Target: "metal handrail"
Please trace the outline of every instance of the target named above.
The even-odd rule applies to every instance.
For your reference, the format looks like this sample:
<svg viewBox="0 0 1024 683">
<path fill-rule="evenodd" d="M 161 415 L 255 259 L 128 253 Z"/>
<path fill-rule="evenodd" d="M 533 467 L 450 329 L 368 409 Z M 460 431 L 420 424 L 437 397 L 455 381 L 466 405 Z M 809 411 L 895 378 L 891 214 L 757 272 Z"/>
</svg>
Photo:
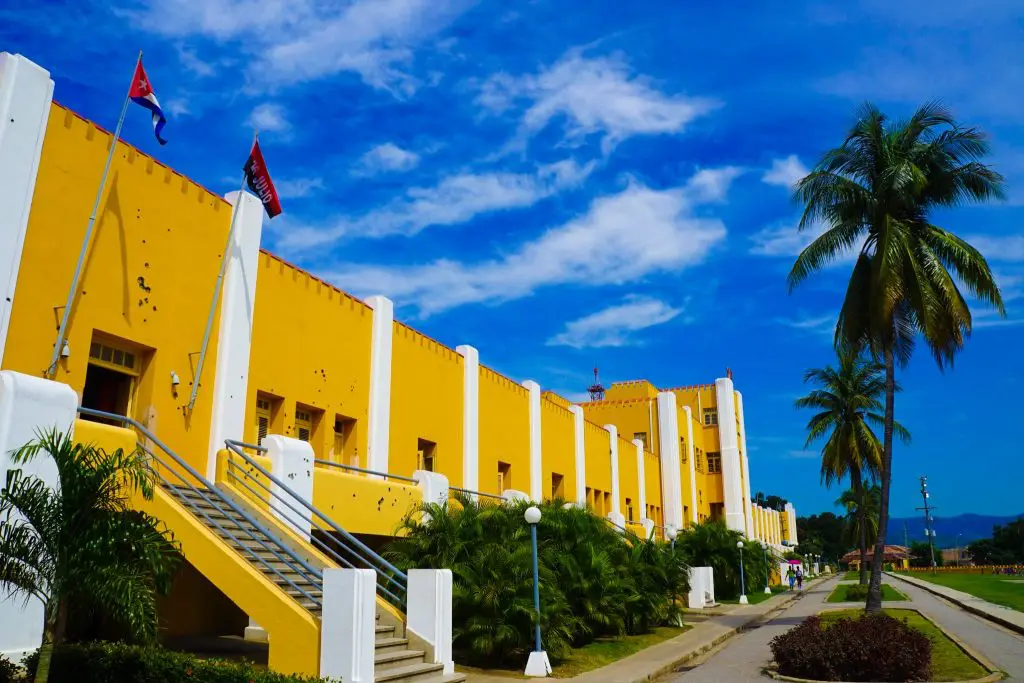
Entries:
<svg viewBox="0 0 1024 683">
<path fill-rule="evenodd" d="M 252 444 L 230 439 L 224 442 L 229 449 L 259 471 L 259 472 L 311 513 L 317 516 L 334 532 L 361 551 L 361 555 L 354 552 L 352 553 L 376 572 L 379 578 L 376 584 L 387 592 L 386 586 L 382 586 L 380 579 L 382 578 L 392 583 L 403 593 L 407 590 L 407 575 L 340 526 L 296 493 L 282 481 L 244 452 L 244 448 L 256 448 Z"/>
<path fill-rule="evenodd" d="M 239 524 L 238 529 L 246 532 L 248 538 L 257 542 L 277 559 L 315 586 L 319 583 L 322 593 L 322 575 L 310 566 L 251 516 L 175 453 L 142 424 L 129 417 L 79 406 L 77 410 L 80 414 L 116 421 L 130 426 L 154 443 L 176 463 L 204 486 L 206 491 L 216 494 L 216 498 L 273 542 L 287 557 L 283 555 L 261 538 Z M 317 606 L 322 608 L 322 601 L 298 586 L 210 516 L 198 506 L 186 499 L 179 486 L 172 484 L 157 468 L 151 468 L 154 474 L 171 488 L 171 492 L 177 500 L 195 514 L 199 515 L 237 544 L 236 552 L 243 554 L 243 550 Z M 227 512 L 220 504 L 190 482 L 187 478 L 170 466 L 144 443 L 137 443 L 154 461 L 173 474 L 204 501 L 226 516 Z M 308 570 L 310 574 L 304 574 L 297 564 Z"/>
<path fill-rule="evenodd" d="M 314 459 L 315 464 L 323 465 L 383 477 L 381 478 L 400 480 L 413 483 L 418 485 L 418 481 L 414 478 L 357 467 L 320 459 Z"/>
<path fill-rule="evenodd" d="M 469 495 L 473 495 L 496 499 L 503 501 L 505 500 L 503 496 L 477 491 L 469 489 L 452 486 L 448 486 L 450 490 L 462 493 Z"/>
<path fill-rule="evenodd" d="M 257 478 L 246 472 L 241 464 L 229 459 L 227 475 L 247 490 L 258 500 L 267 504 L 269 509 L 275 510 L 274 492 L 265 484 Z M 348 568 L 357 568 L 354 564 L 340 555 L 326 543 L 315 535 L 309 534 L 310 542 L 320 548 L 341 564 Z M 254 489 L 233 471 L 230 467 L 237 468 L 248 478 L 256 483 L 268 493 L 262 494 Z M 303 517 L 303 512 L 281 497 L 277 496 L 277 501 L 284 504 L 295 514 Z M 401 605 L 402 599 L 382 585 L 378 585 L 381 591 Z M 340 547 L 361 562 L 366 561 L 359 554 L 342 543 L 338 543 Z M 314 520 L 310 519 L 310 523 L 318 530 L 329 535 L 331 531 Z M 305 529 L 298 529 L 293 521 L 286 517 L 283 521 L 289 524 L 305 536 Z M 232 446 L 231 452 L 238 453 Z"/>
</svg>

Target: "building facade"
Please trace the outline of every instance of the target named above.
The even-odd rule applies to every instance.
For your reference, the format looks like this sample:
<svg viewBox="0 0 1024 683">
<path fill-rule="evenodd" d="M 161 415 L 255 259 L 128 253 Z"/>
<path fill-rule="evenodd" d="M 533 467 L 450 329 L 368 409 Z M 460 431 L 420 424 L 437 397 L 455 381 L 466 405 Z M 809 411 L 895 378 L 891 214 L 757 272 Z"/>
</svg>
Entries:
<svg viewBox="0 0 1024 683">
<path fill-rule="evenodd" d="M 656 535 L 708 519 L 722 519 L 731 528 L 779 548 L 796 542 L 795 510 L 773 511 L 752 505 L 742 397 L 729 376 L 708 384 L 662 390 L 645 381 L 615 383 L 602 400 L 576 405 L 530 381 L 515 381 L 487 366 L 486 352 L 467 345 L 446 346 L 395 319 L 393 302 L 380 295 L 361 300 L 259 248 L 264 217 L 260 203 L 246 192 L 220 197 L 52 100 L 53 84 L 47 72 L 23 57 L 1 54 L 0 67 L 0 368 L 69 385 L 84 407 L 133 417 L 212 482 L 227 438 L 260 444 L 272 434 L 308 442 L 314 456 L 313 501 L 352 534 L 388 536 L 422 495 L 417 486 L 382 478 L 383 473 L 407 478 L 424 471 L 442 474 L 448 485 L 479 494 L 540 500 L 558 498 L 590 507 L 621 526 Z M 57 348 L 57 333 L 110 144 L 117 146 L 72 301 L 65 341 Z M 203 348 L 205 325 L 222 259 L 228 261 L 208 347 Z M 194 376 L 203 356 L 203 376 Z"/>
</svg>

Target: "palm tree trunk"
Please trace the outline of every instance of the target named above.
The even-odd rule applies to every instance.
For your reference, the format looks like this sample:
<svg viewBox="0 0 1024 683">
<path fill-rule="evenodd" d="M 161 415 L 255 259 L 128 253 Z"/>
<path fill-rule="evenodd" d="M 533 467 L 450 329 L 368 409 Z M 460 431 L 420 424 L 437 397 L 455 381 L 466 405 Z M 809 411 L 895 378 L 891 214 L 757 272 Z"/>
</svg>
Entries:
<svg viewBox="0 0 1024 683">
<path fill-rule="evenodd" d="M 47 683 L 48 681 L 54 647 L 62 643 L 66 632 L 68 615 L 67 604 L 62 599 L 58 604 L 56 612 L 52 617 L 48 617 L 44 630 L 44 636 L 43 643 L 40 649 L 36 671 L 33 683 Z"/>
<path fill-rule="evenodd" d="M 881 470 L 881 497 L 879 509 L 878 532 L 871 564 L 871 574 L 865 611 L 869 613 L 880 613 L 882 606 L 881 584 L 889 511 L 893 439 L 895 379 L 894 356 L 890 340 L 885 349 L 885 405 L 883 447 Z"/>
</svg>

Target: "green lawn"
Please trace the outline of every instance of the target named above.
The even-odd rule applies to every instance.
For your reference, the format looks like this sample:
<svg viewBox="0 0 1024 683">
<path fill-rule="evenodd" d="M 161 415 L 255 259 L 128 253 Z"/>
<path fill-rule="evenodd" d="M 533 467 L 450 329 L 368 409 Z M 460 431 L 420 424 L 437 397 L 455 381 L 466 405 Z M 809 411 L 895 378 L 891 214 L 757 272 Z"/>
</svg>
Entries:
<svg viewBox="0 0 1024 683">
<path fill-rule="evenodd" d="M 909 625 L 925 634 L 932 642 L 932 674 L 930 681 L 960 681 L 978 679 L 989 673 L 974 660 L 968 656 L 952 641 L 948 638 L 931 622 L 914 610 L 900 609 L 884 609 L 886 614 L 906 621 Z M 858 609 L 825 612 L 820 615 L 824 622 L 833 621 L 841 617 L 855 617 L 863 612 Z"/>
<path fill-rule="evenodd" d="M 979 574 L 941 573 L 933 574 L 922 572 L 917 572 L 907 575 L 929 581 L 947 587 L 965 592 L 987 601 L 1024 612 L 1024 577 L 1003 575 Z"/>
<path fill-rule="evenodd" d="M 553 676 L 559 678 L 569 678 L 591 670 L 605 666 L 647 648 L 677 636 L 692 628 L 690 625 L 681 627 L 658 627 L 652 633 L 634 636 L 626 636 L 619 638 L 603 638 L 575 650 L 565 659 L 552 662 Z"/>
<path fill-rule="evenodd" d="M 846 581 L 859 581 L 860 577 L 859 571 L 847 571 L 841 580 Z"/>
<path fill-rule="evenodd" d="M 789 587 L 775 586 L 771 586 L 772 594 L 764 594 L 763 587 L 747 594 L 748 604 L 757 604 L 769 599 L 775 595 L 786 591 Z M 738 604 L 738 598 L 717 600 L 723 604 Z"/>
<path fill-rule="evenodd" d="M 831 603 L 848 602 L 857 602 L 861 599 L 852 600 L 848 598 L 846 594 L 850 584 L 839 584 L 832 592 L 826 601 Z M 906 595 L 894 588 L 888 584 L 882 584 L 882 597 L 883 601 L 904 601 L 909 599 Z"/>
</svg>

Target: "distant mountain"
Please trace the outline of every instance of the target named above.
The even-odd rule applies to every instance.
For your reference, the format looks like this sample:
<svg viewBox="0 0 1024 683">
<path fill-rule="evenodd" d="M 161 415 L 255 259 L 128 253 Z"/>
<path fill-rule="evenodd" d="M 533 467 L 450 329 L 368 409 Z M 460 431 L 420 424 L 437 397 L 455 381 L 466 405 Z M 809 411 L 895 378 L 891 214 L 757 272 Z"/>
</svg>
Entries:
<svg viewBox="0 0 1024 683">
<path fill-rule="evenodd" d="M 942 548 L 951 548 L 956 546 L 959 533 L 959 544 L 963 546 L 973 541 L 991 537 L 993 526 L 1005 524 L 1015 520 L 1024 515 L 1006 516 L 994 516 L 971 514 L 969 513 L 951 517 L 943 517 L 935 516 L 932 526 L 936 536 L 936 546 Z M 905 534 L 910 543 L 917 541 L 927 541 L 923 516 L 900 518 L 889 518 L 887 541 L 894 544 L 904 545 Z"/>
</svg>

